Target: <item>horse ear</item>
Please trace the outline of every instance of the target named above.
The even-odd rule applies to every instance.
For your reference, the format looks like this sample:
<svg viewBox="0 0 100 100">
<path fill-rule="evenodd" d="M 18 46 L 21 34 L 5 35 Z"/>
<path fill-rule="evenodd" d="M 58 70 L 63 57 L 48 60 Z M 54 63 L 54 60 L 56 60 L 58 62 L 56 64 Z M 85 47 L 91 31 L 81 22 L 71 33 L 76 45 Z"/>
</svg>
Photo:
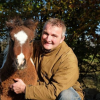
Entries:
<svg viewBox="0 0 100 100">
<path fill-rule="evenodd" d="M 34 27 L 34 30 L 37 28 L 38 22 L 39 21 L 36 21 L 33 27 Z"/>
<path fill-rule="evenodd" d="M 14 24 L 13 22 L 12 24 L 13 20 L 8 20 L 10 21 L 6 21 L 6 28 L 7 26 L 8 30 L 12 30 L 14 28 Z"/>
<path fill-rule="evenodd" d="M 35 21 L 34 24 L 30 29 L 32 29 L 34 32 L 36 30 L 38 23 L 38 21 Z"/>
<path fill-rule="evenodd" d="M 35 31 L 36 27 L 37 29 L 38 21 L 34 21 L 31 19 L 29 19 L 25 21 L 24 24 L 24 25 L 33 31 Z"/>
<path fill-rule="evenodd" d="M 19 26 L 23 25 L 23 22 L 21 18 L 17 17 L 14 18 L 7 21 L 6 22 L 6 27 L 11 30 L 16 27 Z"/>
</svg>

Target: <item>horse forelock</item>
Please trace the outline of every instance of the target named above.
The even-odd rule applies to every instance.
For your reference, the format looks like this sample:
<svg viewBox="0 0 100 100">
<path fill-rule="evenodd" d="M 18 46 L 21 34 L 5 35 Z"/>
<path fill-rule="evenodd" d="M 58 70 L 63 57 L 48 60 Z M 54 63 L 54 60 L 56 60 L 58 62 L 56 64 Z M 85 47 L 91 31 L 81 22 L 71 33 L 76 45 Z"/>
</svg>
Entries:
<svg viewBox="0 0 100 100">
<path fill-rule="evenodd" d="M 24 21 L 20 18 L 13 18 L 15 19 L 10 19 L 10 20 L 6 22 L 6 25 L 10 31 L 15 28 L 19 26 L 24 26 L 32 30 L 33 32 L 36 28 L 38 23 L 37 21 L 35 22 L 31 19 L 26 20 Z"/>
</svg>

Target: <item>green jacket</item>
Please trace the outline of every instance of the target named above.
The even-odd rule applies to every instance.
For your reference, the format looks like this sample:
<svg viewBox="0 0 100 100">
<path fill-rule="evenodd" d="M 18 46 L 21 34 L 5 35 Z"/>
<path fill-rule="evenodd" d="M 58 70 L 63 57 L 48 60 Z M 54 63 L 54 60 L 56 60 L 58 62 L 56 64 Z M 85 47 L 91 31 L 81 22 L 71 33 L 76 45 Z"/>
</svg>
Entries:
<svg viewBox="0 0 100 100">
<path fill-rule="evenodd" d="M 76 57 L 74 53 L 70 47 L 63 41 L 59 46 L 52 50 L 47 52 L 43 52 L 46 50 L 43 50 L 41 45 L 40 41 L 36 41 L 38 42 L 34 42 L 33 59 L 36 69 L 38 76 L 38 81 L 36 86 L 28 85 L 26 87 L 25 98 L 27 99 L 44 100 L 55 100 L 57 96 L 58 96 L 60 92 L 69 88 L 73 86 L 76 91 L 78 92 L 82 99 L 82 96 L 83 98 L 81 87 L 80 89 L 80 84 L 77 85 L 77 81 L 79 77 L 79 75 L 78 62 Z M 75 88 L 76 86 L 76 90 Z"/>
</svg>

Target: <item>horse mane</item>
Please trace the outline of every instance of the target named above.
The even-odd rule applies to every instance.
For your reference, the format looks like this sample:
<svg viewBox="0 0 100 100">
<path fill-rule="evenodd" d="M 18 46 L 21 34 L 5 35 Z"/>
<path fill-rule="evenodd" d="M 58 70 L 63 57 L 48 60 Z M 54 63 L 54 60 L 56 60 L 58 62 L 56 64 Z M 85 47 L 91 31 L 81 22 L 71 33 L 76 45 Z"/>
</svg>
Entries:
<svg viewBox="0 0 100 100">
<path fill-rule="evenodd" d="M 17 27 L 24 26 L 32 30 L 33 31 L 35 31 L 36 26 L 37 28 L 38 21 L 34 21 L 31 19 L 23 20 L 20 18 L 16 18 L 18 17 L 11 19 L 7 21 L 6 20 L 6 25 L 9 31 L 10 31 L 15 28 Z M 33 26 L 34 26 L 34 27 L 33 28 Z"/>
</svg>

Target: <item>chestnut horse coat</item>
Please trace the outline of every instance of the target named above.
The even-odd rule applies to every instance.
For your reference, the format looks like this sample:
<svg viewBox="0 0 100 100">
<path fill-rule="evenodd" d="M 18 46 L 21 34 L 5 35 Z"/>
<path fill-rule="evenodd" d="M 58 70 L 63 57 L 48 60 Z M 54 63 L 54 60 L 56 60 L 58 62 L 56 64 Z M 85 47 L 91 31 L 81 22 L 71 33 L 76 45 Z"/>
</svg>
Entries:
<svg viewBox="0 0 100 100">
<path fill-rule="evenodd" d="M 19 78 L 23 80 L 25 84 L 32 85 L 36 85 L 37 81 L 37 74 L 35 68 L 33 60 L 32 62 L 33 48 L 33 42 L 35 31 L 37 24 L 37 23 L 30 19 L 25 21 L 20 20 L 22 19 L 16 18 L 11 20 L 10 20 L 6 23 L 8 28 L 10 31 L 9 36 L 10 36 L 8 48 L 5 51 L 6 54 L 5 57 L 4 61 L 0 70 L 1 71 L 0 74 L 1 85 L 0 86 L 0 100 L 25 100 L 25 95 L 23 94 L 15 94 L 13 90 L 12 92 L 9 87 L 9 86 L 15 82 L 14 80 L 15 78 Z"/>
</svg>

